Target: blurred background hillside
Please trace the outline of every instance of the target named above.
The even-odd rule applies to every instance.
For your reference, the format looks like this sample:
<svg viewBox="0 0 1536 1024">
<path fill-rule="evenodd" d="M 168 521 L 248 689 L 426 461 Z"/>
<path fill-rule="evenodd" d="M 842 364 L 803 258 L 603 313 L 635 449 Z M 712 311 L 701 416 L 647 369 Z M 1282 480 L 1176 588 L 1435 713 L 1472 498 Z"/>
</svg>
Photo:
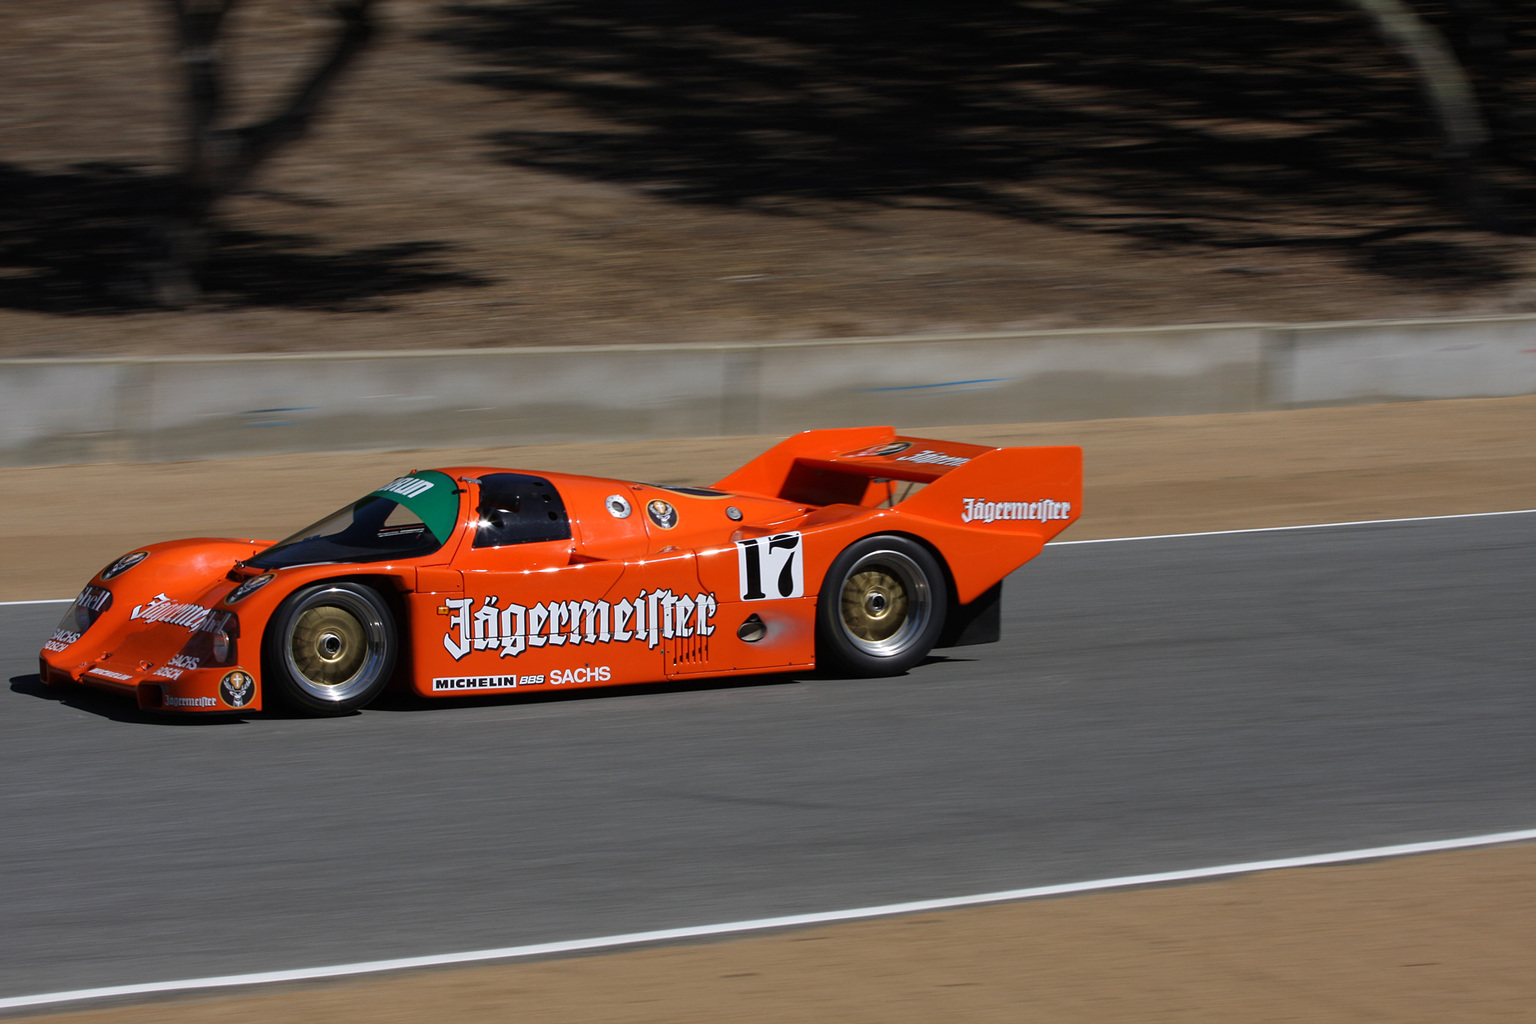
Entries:
<svg viewBox="0 0 1536 1024">
<path fill-rule="evenodd" d="M 1407 2 L 1466 74 L 1482 134 L 1468 153 L 1454 153 L 1414 64 L 1361 3 L 1304 0 L 1279 7 L 1226 0 L 775 4 L 752 9 L 683 0 L 375 1 L 376 31 L 328 86 L 309 129 L 209 207 L 205 253 L 180 285 L 165 227 L 184 187 L 187 41 L 178 49 L 173 0 L 15 0 L 0 11 L 0 355 L 317 350 L 799 338 L 925 332 L 1262 320 L 1296 321 L 1536 311 L 1536 9 L 1512 1 Z M 242 0 L 222 24 L 216 52 L 228 86 L 222 126 L 256 125 L 326 58 L 340 29 L 333 8 L 303 0 Z"/>
</svg>

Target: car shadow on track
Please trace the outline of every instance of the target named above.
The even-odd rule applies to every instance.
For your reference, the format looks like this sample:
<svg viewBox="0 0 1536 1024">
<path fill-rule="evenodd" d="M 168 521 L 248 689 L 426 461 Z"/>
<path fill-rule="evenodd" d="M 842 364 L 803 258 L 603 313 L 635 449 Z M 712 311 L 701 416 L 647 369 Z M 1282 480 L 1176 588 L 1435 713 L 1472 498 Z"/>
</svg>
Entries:
<svg viewBox="0 0 1536 1024">
<path fill-rule="evenodd" d="M 714 692 L 790 686 L 813 682 L 860 681 L 824 669 L 804 673 L 687 679 L 648 684 L 599 687 L 446 698 L 421 696 L 406 690 L 387 690 L 366 708 L 340 717 L 353 717 L 371 712 L 412 713 L 439 710 L 529 706 L 570 701 L 598 700 L 628 696 Z M 11 692 L 48 701 L 114 721 L 129 724 L 164 726 L 192 726 L 246 724 L 254 720 L 284 720 L 314 717 L 279 707 L 249 714 L 162 714 L 140 710 L 130 699 L 74 685 L 51 687 L 43 684 L 38 673 L 10 677 Z M 932 654 L 922 662 L 922 666 L 974 660 Z"/>
<path fill-rule="evenodd" d="M 720 691 L 791 685 L 817 678 L 814 673 L 794 675 L 762 675 L 735 677 L 713 677 L 621 686 L 585 687 L 567 690 L 536 690 L 480 696 L 448 697 L 424 697 L 409 691 L 387 691 L 367 707 L 367 711 L 416 712 L 434 709 L 447 710 L 465 708 L 527 706 L 568 701 L 595 700 L 628 696 Z"/>
<path fill-rule="evenodd" d="M 156 714 L 140 710 L 130 698 L 100 692 L 76 685 L 53 687 L 43 684 L 37 673 L 10 677 L 10 689 L 14 693 L 50 701 L 113 721 L 131 724 L 167 726 L 192 726 L 245 723 L 247 717 L 239 715 L 176 715 Z"/>
<path fill-rule="evenodd" d="M 792 686 L 815 682 L 856 682 L 868 680 L 839 674 L 830 670 L 817 669 L 807 672 L 741 676 L 713 676 L 645 684 L 632 684 L 559 690 L 546 689 L 507 693 L 449 697 L 424 697 L 407 690 L 388 690 L 367 707 L 366 711 L 417 712 L 433 709 L 447 710 L 486 707 L 517 707 L 569 701 L 599 700 L 629 696 L 714 692 Z M 963 664 L 976 659 L 930 654 L 920 666 L 952 663 Z M 909 678 L 905 673 L 890 679 Z"/>
<path fill-rule="evenodd" d="M 817 677 L 813 675 L 798 677 L 785 675 L 698 679 L 645 685 L 633 685 L 450 698 L 426 698 L 407 691 L 387 691 L 364 709 L 337 717 L 353 717 L 374 712 L 418 712 L 486 707 L 518 706 L 646 694 L 683 693 L 783 685 Z M 164 714 L 140 710 L 130 698 L 74 685 L 51 687 L 42 683 L 38 673 L 10 677 L 11 692 L 48 701 L 113 721 L 129 724 L 167 726 L 250 724 L 253 720 L 282 721 L 315 717 L 279 706 L 250 714 Z"/>
</svg>

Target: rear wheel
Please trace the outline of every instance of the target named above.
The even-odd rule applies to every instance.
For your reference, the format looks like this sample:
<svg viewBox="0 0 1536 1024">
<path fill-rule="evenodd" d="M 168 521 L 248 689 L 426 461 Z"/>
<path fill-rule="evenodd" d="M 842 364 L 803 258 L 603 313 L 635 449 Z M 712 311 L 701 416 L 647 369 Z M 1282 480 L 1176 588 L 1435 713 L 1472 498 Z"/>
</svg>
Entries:
<svg viewBox="0 0 1536 1024">
<path fill-rule="evenodd" d="M 818 660 L 826 666 L 858 676 L 880 676 L 901 674 L 921 661 L 937 642 L 946 614 L 946 589 L 942 570 L 936 558 L 919 543 L 893 534 L 864 538 L 845 549 L 830 567 L 818 597 L 817 616 Z"/>
<path fill-rule="evenodd" d="M 294 709 L 317 715 L 345 714 L 369 704 L 386 685 L 393 671 L 398 647 L 394 618 L 383 598 L 373 589 L 353 583 L 339 582 L 307 586 L 284 600 L 266 632 L 265 669 L 268 690 Z"/>
</svg>

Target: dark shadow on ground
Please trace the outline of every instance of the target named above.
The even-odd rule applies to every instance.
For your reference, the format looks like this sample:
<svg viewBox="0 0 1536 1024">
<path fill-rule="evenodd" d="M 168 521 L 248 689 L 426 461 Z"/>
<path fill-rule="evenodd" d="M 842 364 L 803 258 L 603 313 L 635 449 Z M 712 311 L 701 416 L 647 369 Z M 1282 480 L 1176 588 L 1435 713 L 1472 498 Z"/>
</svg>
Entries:
<svg viewBox="0 0 1536 1024">
<path fill-rule="evenodd" d="M 480 696 L 424 697 L 407 689 L 389 688 L 360 712 L 350 712 L 346 717 L 377 712 L 416 713 L 607 699 L 636 696 L 783 687 L 808 682 L 836 682 L 852 678 L 830 670 L 820 669 L 802 673 L 688 678 L 645 684 L 504 692 Z M 295 720 L 315 717 L 271 701 L 272 706 L 251 716 L 236 713 L 162 714 L 141 711 L 131 698 L 72 684 L 49 688 L 36 673 L 10 678 L 11 692 L 45 700 L 122 723 L 148 725 L 225 724 L 246 723 L 252 720 Z M 922 665 L 971 662 L 978 659 L 930 654 Z"/>
<path fill-rule="evenodd" d="M 129 724 L 160 726 L 175 726 L 217 724 L 243 724 L 247 720 L 239 715 L 152 714 L 139 709 L 133 698 L 97 691 L 75 684 L 53 687 L 43 684 L 38 674 L 10 677 L 10 688 L 13 693 L 49 701 L 113 721 Z"/>
<path fill-rule="evenodd" d="M 831 677 L 813 675 L 793 676 L 788 674 L 697 678 L 636 685 L 579 688 L 568 690 L 533 690 L 472 696 L 426 698 L 406 690 L 388 689 L 360 712 L 355 711 L 339 717 L 350 717 L 377 712 L 410 713 L 552 703 L 646 695 L 743 689 L 789 685 L 804 679 Z M 73 684 L 49 687 L 34 673 L 9 679 L 12 693 L 49 701 L 119 723 L 157 726 L 243 724 L 254 721 L 311 719 L 315 717 L 270 700 L 268 709 L 250 714 L 230 712 L 208 713 L 157 713 L 140 710 L 132 698 Z"/>
<path fill-rule="evenodd" d="M 631 186 L 672 201 L 803 216 L 856 206 L 948 208 L 1116 236 L 1142 247 L 1201 247 L 1229 251 L 1299 248 L 1327 252 L 1383 275 L 1450 287 L 1496 282 L 1510 275 L 1506 241 L 1465 228 L 1446 192 L 1454 183 L 1435 155 L 1439 144 L 1408 69 L 1348 4 L 1315 0 L 1275 7 L 1222 0 L 1032 0 L 902 4 L 795 0 L 758 6 L 667 0 L 636 4 L 607 0 L 483 0 L 445 4 L 446 26 L 432 35 L 475 62 L 467 81 L 574 110 L 572 129 L 538 130 L 512 124 L 490 138 L 498 158 L 510 164 Z M 1536 146 L 1530 138 L 1504 136 L 1490 180 L 1498 181 L 1513 228 L 1536 198 L 1528 172 Z M 1513 44 L 1499 71 L 1503 100 L 1536 91 L 1536 55 Z M 1536 15 L 1509 14 L 1510 32 L 1536 35 Z"/>
<path fill-rule="evenodd" d="M 598 700 L 630 696 L 740 690 L 791 686 L 809 682 L 870 681 L 831 669 L 814 669 L 806 672 L 753 675 L 728 675 L 673 679 L 662 682 L 567 689 L 544 689 L 449 697 L 425 697 L 405 689 L 389 689 L 367 707 L 366 711 L 417 712 L 433 709 L 462 709 L 530 705 L 571 701 Z M 930 653 L 921 665 L 974 663 L 979 658 Z"/>
<path fill-rule="evenodd" d="M 425 697 L 408 690 L 388 690 L 369 705 L 366 711 L 409 712 L 531 705 L 572 701 L 597 700 L 630 696 L 745 689 L 791 685 L 815 677 L 811 675 L 773 674 L 742 676 L 719 676 L 675 679 L 663 682 L 566 689 L 547 689 L 503 692 L 479 696 Z"/>
<path fill-rule="evenodd" d="M 155 307 L 159 301 L 156 278 L 164 266 L 157 212 L 167 208 L 168 180 L 135 167 L 103 164 L 84 165 L 50 174 L 0 162 L 0 308 L 59 314 L 111 314 Z M 480 286 L 487 281 L 441 262 L 451 247 L 442 242 L 416 241 L 338 252 L 307 236 L 215 228 L 199 303 L 206 308 L 292 308 L 334 310 L 389 309 L 391 297 L 443 288 Z"/>
</svg>

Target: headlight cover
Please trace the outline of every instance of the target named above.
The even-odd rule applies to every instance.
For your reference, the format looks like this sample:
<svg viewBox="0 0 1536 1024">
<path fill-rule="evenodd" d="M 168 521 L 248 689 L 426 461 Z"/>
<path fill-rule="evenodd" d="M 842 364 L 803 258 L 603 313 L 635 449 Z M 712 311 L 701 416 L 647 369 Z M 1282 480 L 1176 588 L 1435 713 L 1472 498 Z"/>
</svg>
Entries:
<svg viewBox="0 0 1536 1024">
<path fill-rule="evenodd" d="M 137 565 L 149 556 L 149 552 L 140 550 L 123 556 L 101 571 L 100 577 L 104 582 L 112 580 Z"/>
<path fill-rule="evenodd" d="M 112 593 L 107 589 L 91 585 L 87 585 L 65 612 L 57 628 L 60 633 L 75 634 L 75 640 L 86 631 L 112 604 Z"/>
</svg>

